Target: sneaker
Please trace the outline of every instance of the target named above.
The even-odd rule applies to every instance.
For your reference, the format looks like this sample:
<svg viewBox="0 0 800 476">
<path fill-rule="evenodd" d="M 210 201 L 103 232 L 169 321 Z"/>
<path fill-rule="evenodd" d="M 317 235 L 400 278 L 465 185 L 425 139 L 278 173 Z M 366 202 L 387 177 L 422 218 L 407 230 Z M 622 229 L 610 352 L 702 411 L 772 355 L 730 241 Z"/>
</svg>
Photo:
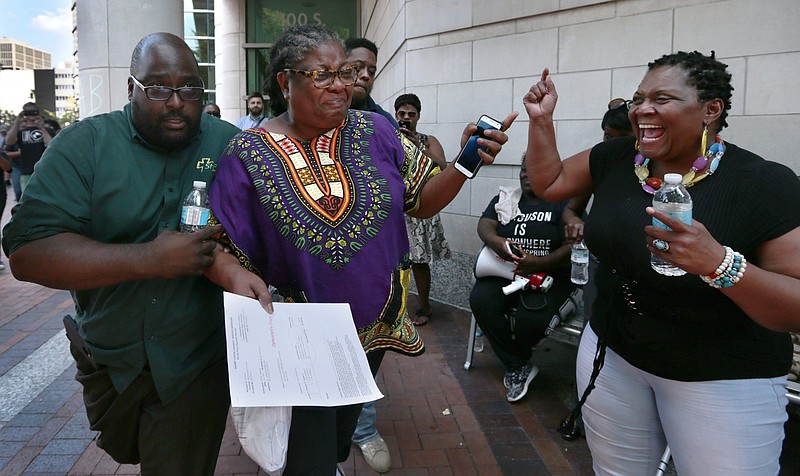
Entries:
<svg viewBox="0 0 800 476">
<path fill-rule="evenodd" d="M 528 364 L 515 371 L 511 371 L 508 373 L 509 377 L 509 384 L 507 392 L 507 401 L 511 402 L 515 402 L 524 397 L 527 392 L 530 383 L 538 373 L 539 369 L 531 364 Z"/>
<path fill-rule="evenodd" d="M 343 468 L 342 468 L 340 463 L 338 463 L 336 467 L 336 471 L 335 476 L 345 476 L 345 474 Z"/>
<path fill-rule="evenodd" d="M 390 452 L 383 438 L 379 435 L 365 443 L 359 445 L 365 460 L 370 467 L 375 471 L 379 473 L 386 473 L 391 469 L 392 465 Z"/>
<path fill-rule="evenodd" d="M 504 386 L 507 390 L 510 386 L 511 376 L 513 372 L 514 371 L 507 370 L 504 374 L 503 382 Z M 538 373 L 538 368 L 537 371 Z"/>
</svg>

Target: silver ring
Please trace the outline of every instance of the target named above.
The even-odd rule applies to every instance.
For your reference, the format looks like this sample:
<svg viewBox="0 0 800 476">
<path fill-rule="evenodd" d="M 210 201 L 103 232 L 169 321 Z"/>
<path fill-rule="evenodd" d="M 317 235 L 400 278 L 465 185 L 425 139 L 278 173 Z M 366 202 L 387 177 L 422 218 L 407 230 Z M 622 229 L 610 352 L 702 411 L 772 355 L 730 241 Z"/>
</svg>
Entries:
<svg viewBox="0 0 800 476">
<path fill-rule="evenodd" d="M 665 241 L 660 239 L 657 239 L 652 242 L 652 246 L 658 250 L 664 252 L 668 252 L 670 247 L 668 242 Z"/>
</svg>

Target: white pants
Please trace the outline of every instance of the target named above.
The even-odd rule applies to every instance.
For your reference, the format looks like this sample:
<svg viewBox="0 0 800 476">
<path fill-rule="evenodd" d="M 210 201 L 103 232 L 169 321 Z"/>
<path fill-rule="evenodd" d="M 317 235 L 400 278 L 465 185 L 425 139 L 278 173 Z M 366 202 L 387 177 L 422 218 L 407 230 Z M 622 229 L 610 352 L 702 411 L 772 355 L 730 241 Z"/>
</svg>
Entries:
<svg viewBox="0 0 800 476">
<path fill-rule="evenodd" d="M 603 367 L 596 382 L 596 387 L 582 407 L 588 445 L 592 455 L 594 472 L 599 475 L 654 476 L 668 441 L 677 472 L 681 476 L 746 475 L 777 475 L 787 413 L 786 378 L 705 381 L 701 382 L 683 382 L 656 377 L 631 365 L 612 350 L 607 349 Z M 580 344 L 577 365 L 578 393 L 582 393 L 588 384 L 598 337 L 587 323 Z"/>
</svg>

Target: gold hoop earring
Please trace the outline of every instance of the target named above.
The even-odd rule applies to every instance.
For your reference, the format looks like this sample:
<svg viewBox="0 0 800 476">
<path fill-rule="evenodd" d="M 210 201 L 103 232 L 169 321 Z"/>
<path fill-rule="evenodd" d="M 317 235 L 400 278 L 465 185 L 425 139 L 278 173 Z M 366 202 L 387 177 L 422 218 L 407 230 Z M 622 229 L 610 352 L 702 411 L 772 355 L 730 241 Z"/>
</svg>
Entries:
<svg viewBox="0 0 800 476">
<path fill-rule="evenodd" d="M 707 140 L 708 131 L 708 127 L 707 122 L 706 124 L 704 120 L 704 127 L 702 135 L 701 146 L 699 157 L 701 157 L 705 156 L 706 152 Z"/>
</svg>

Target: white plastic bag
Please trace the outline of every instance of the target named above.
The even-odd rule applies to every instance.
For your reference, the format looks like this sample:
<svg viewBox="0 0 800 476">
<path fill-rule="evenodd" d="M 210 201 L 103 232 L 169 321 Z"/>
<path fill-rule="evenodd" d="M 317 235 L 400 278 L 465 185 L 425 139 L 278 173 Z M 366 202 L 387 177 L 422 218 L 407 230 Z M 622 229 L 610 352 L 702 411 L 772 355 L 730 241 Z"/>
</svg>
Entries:
<svg viewBox="0 0 800 476">
<path fill-rule="evenodd" d="M 242 447 L 247 455 L 271 476 L 281 476 L 286 465 L 286 459 L 291 418 L 291 407 L 231 407 L 232 419 Z"/>
</svg>

